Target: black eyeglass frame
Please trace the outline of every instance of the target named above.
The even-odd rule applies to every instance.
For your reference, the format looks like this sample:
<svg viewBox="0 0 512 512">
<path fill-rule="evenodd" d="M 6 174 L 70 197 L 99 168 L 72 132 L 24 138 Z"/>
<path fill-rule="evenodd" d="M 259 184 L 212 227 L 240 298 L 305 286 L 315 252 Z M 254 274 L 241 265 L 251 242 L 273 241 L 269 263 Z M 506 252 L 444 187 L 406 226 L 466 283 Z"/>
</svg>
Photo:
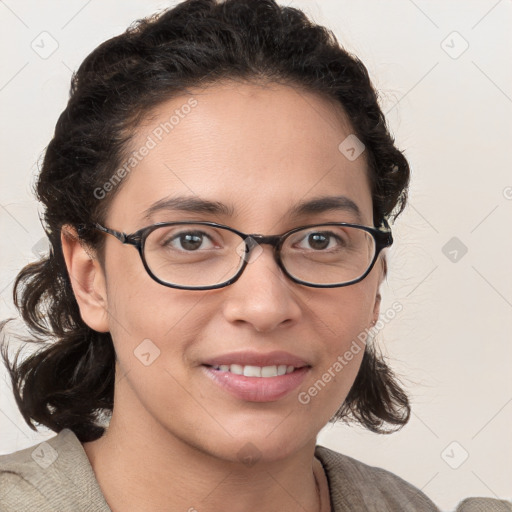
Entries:
<svg viewBox="0 0 512 512">
<path fill-rule="evenodd" d="M 158 283 L 168 287 L 186 290 L 207 290 L 223 288 L 237 281 L 242 274 L 248 263 L 250 252 L 256 245 L 267 244 L 273 246 L 275 261 L 286 276 L 294 282 L 305 286 L 317 288 L 331 288 L 348 286 L 362 281 L 371 271 L 381 251 L 392 245 L 393 241 L 391 230 L 387 221 L 383 219 L 382 225 L 378 228 L 349 223 L 339 222 L 321 223 L 301 226 L 288 231 L 280 235 L 273 235 L 247 234 L 225 225 L 206 221 L 184 221 L 162 222 L 147 226 L 133 233 L 128 234 L 105 227 L 97 223 L 78 225 L 78 233 L 80 237 L 88 227 L 94 228 L 102 232 L 112 235 L 122 243 L 134 246 L 138 251 L 144 267 L 151 278 Z M 240 268 L 234 276 L 228 280 L 214 285 L 204 286 L 186 286 L 169 283 L 158 278 L 151 270 L 146 261 L 144 253 L 145 242 L 150 233 L 163 226 L 180 225 L 193 225 L 191 224 L 209 226 L 224 229 L 236 234 L 245 242 L 245 256 L 240 258 L 244 261 Z M 303 281 L 293 276 L 288 272 L 281 259 L 280 251 L 285 240 L 295 232 L 308 228 L 313 228 L 319 226 L 342 226 L 360 229 L 367 232 L 375 239 L 375 253 L 372 261 L 365 273 L 351 281 L 339 284 L 316 284 Z"/>
</svg>

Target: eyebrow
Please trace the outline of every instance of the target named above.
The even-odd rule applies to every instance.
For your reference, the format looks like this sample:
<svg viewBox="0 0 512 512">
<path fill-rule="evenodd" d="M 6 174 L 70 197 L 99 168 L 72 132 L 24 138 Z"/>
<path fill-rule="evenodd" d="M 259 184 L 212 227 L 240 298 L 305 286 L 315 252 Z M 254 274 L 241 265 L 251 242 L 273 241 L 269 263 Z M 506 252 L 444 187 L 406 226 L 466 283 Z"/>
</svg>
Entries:
<svg viewBox="0 0 512 512">
<path fill-rule="evenodd" d="M 234 208 L 225 204 L 220 202 L 201 199 L 197 197 L 187 196 L 178 196 L 176 197 L 165 198 L 156 202 L 143 212 L 144 219 L 149 219 L 151 215 L 162 210 L 177 211 L 196 213 L 206 213 L 223 215 L 228 216 L 232 216 L 234 212 Z"/>
<path fill-rule="evenodd" d="M 307 200 L 301 201 L 290 210 L 287 215 L 291 217 L 308 215 L 334 211 L 341 211 L 351 213 L 356 217 L 357 221 L 362 221 L 362 216 L 361 211 L 354 201 L 345 196 L 325 196 Z"/>
<path fill-rule="evenodd" d="M 162 211 L 177 211 L 195 213 L 207 213 L 227 216 L 232 217 L 236 209 L 231 205 L 227 205 L 221 202 L 208 200 L 190 196 L 178 196 L 176 197 L 164 198 L 156 202 L 143 212 L 144 219 L 149 219 L 152 214 Z M 286 216 L 290 218 L 335 211 L 339 211 L 351 213 L 355 216 L 357 221 L 361 221 L 362 217 L 361 211 L 354 201 L 345 196 L 323 196 L 308 200 L 304 200 L 295 205 L 287 212 Z"/>
</svg>

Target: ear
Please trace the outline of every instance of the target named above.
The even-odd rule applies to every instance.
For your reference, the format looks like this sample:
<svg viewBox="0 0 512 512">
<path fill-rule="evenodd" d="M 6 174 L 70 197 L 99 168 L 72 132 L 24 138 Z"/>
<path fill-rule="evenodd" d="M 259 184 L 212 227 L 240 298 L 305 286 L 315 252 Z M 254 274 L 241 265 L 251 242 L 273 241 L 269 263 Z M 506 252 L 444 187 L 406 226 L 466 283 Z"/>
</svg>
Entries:
<svg viewBox="0 0 512 512">
<path fill-rule="evenodd" d="M 109 332 L 106 286 L 104 272 L 98 260 L 91 251 L 79 238 L 75 228 L 69 225 L 64 225 L 61 230 L 61 241 L 63 254 L 74 294 L 78 304 L 83 321 L 92 329 L 99 332 Z"/>
<path fill-rule="evenodd" d="M 378 320 L 380 312 L 381 299 L 380 288 L 382 282 L 387 274 L 387 263 L 385 257 L 379 257 L 381 266 L 378 286 L 376 292 L 374 305 L 372 315 L 372 320 L 371 325 L 374 326 Z"/>
<path fill-rule="evenodd" d="M 372 317 L 372 321 L 371 325 L 373 326 L 377 323 L 379 316 L 380 312 L 381 296 L 379 289 L 377 292 L 375 299 Z"/>
</svg>

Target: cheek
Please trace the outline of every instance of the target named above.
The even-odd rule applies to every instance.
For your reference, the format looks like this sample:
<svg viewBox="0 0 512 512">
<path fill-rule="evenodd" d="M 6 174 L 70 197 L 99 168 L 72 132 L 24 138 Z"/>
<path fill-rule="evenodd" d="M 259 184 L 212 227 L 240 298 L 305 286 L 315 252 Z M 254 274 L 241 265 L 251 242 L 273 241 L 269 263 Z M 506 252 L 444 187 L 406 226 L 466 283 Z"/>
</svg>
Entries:
<svg viewBox="0 0 512 512">
<path fill-rule="evenodd" d="M 321 330 L 318 337 L 322 347 L 321 361 L 316 367 L 307 385 L 303 390 L 302 402 L 311 401 L 311 406 L 326 410 L 324 416 L 328 417 L 332 416 L 344 401 L 357 375 L 364 354 L 375 301 L 376 288 L 374 283 L 370 280 L 342 289 L 335 290 L 333 294 L 325 294 L 323 300 L 318 302 L 318 307 L 314 310 L 317 317 L 317 329 Z"/>
<path fill-rule="evenodd" d="M 335 289 L 332 293 L 324 291 L 316 300 L 315 313 L 325 326 L 324 332 L 325 338 L 328 342 L 328 347 L 338 350 L 342 349 L 361 333 L 366 331 L 369 327 L 373 314 L 377 289 L 373 279 L 368 276 L 368 281 L 365 280 L 359 283 L 345 288 Z M 311 300 L 310 304 L 315 303 Z"/>
<path fill-rule="evenodd" d="M 148 411 L 152 417 L 158 418 L 165 424 L 171 424 L 176 421 L 176 408 L 179 407 L 181 420 L 192 428 L 194 419 L 202 412 L 197 400 L 191 400 L 188 393 L 189 379 L 187 355 L 190 346 L 198 336 L 203 320 L 198 318 L 198 310 L 201 310 L 201 291 L 193 295 L 184 295 L 181 291 L 168 288 L 150 280 L 148 275 L 148 280 L 142 279 L 127 280 L 110 289 L 112 326 L 111 331 L 117 359 L 117 372 L 120 376 L 116 384 L 117 399 L 137 417 L 137 413 L 133 407 Z M 208 419 L 201 417 L 204 422 Z"/>
<path fill-rule="evenodd" d="M 156 282 L 147 274 L 135 249 L 132 254 L 123 258 L 117 253 L 109 261 L 123 261 L 122 265 L 112 265 L 107 271 L 107 287 L 109 324 L 116 351 L 120 360 L 130 366 L 134 355 L 145 347 L 155 346 L 154 351 L 167 358 L 180 348 L 180 339 L 183 339 L 183 332 L 194 330 L 195 324 L 189 321 L 197 309 L 196 305 L 200 297 L 184 295 L 182 291 L 163 286 Z M 131 248 L 124 247 L 126 253 Z"/>
</svg>

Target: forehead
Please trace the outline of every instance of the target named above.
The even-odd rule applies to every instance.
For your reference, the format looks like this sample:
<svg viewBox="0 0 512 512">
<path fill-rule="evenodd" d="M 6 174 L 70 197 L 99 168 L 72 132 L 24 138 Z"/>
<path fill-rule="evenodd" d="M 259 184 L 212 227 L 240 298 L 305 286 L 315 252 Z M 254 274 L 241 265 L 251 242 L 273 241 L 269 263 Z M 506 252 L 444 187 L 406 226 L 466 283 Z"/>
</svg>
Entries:
<svg viewBox="0 0 512 512">
<path fill-rule="evenodd" d="M 246 221 L 267 223 L 272 215 L 282 217 L 300 202 L 327 195 L 342 195 L 356 204 L 367 222 L 372 218 L 371 199 L 365 153 L 355 159 L 349 159 L 340 147 L 352 134 L 351 126 L 341 106 L 325 97 L 290 86 L 274 84 L 265 85 L 229 83 L 196 90 L 162 103 L 149 114 L 133 136 L 128 153 L 132 166 L 125 167 L 129 170 L 110 208 L 109 219 L 116 222 L 145 225 L 144 216 L 154 203 L 173 196 L 186 196 L 223 203 L 228 206 L 224 214 Z"/>
</svg>

